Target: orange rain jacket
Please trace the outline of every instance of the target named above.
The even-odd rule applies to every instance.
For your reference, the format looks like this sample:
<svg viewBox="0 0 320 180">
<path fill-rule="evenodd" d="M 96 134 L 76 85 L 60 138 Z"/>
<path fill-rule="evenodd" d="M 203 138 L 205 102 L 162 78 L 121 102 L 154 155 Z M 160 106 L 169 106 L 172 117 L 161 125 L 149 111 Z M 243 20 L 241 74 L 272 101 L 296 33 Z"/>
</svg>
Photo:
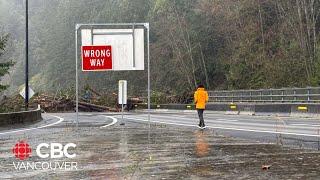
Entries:
<svg viewBox="0 0 320 180">
<path fill-rule="evenodd" d="M 207 90 L 206 92 L 204 88 L 198 88 L 196 92 L 194 94 L 194 101 L 196 104 L 196 109 L 205 109 L 205 106 L 208 101 L 208 95 Z"/>
</svg>

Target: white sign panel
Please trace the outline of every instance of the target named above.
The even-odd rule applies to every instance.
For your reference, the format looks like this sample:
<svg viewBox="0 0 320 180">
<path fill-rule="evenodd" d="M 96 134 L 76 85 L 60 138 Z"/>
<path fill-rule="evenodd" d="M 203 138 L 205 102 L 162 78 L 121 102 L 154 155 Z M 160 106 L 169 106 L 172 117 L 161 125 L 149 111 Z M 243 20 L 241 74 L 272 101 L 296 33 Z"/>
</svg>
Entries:
<svg viewBox="0 0 320 180">
<path fill-rule="evenodd" d="M 118 96 L 118 104 L 127 104 L 127 81 L 125 80 L 121 80 L 119 81 Z"/>
<path fill-rule="evenodd" d="M 29 99 L 33 98 L 32 97 L 35 93 L 29 86 Z M 20 92 L 19 94 L 25 99 L 26 98 L 25 95 L 25 86 Z"/>
<path fill-rule="evenodd" d="M 138 28 L 136 29 L 82 29 L 81 32 L 82 42 L 82 46 L 89 46 L 94 45 L 98 46 L 107 45 L 112 47 L 112 63 L 113 67 L 112 70 L 120 71 L 121 70 L 144 70 L 144 29 Z"/>
</svg>

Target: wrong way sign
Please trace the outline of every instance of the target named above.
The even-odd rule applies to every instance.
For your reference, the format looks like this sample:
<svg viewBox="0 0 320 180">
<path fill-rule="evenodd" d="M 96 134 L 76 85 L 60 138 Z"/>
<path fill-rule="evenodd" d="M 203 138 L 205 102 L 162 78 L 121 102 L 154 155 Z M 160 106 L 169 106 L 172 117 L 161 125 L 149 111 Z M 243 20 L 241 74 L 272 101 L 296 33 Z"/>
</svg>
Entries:
<svg viewBox="0 0 320 180">
<path fill-rule="evenodd" d="M 109 45 L 105 46 L 82 46 L 82 70 L 85 71 L 99 71 L 112 70 L 112 49 L 110 45 L 108 46 Z"/>
</svg>

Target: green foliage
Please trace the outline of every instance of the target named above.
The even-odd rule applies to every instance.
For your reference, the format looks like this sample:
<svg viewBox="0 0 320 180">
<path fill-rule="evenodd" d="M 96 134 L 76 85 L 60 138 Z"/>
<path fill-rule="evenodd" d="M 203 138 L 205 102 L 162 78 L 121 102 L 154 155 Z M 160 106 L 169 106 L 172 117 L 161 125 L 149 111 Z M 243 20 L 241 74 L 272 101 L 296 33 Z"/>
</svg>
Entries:
<svg viewBox="0 0 320 180">
<path fill-rule="evenodd" d="M 1 81 L 1 77 L 8 73 L 10 67 L 14 65 L 13 64 L 12 62 L 0 62 L 0 79 Z M 6 46 L 6 43 L 8 39 L 8 35 L 7 35 L 0 37 L 0 59 L 1 57 L 2 56 Z M 5 85 L 1 85 L 0 83 L 0 92 L 2 92 L 2 91 L 7 89 L 9 87 Z"/>
<path fill-rule="evenodd" d="M 110 0 L 46 0 L 29 0 L 30 6 L 29 25 L 31 86 L 37 91 L 55 91 L 62 89 L 75 87 L 75 64 L 74 29 L 76 23 L 148 22 L 150 22 L 151 74 L 152 89 L 159 93 L 154 94 L 154 102 L 160 101 L 162 96 L 161 92 L 167 94 L 186 94 L 193 91 L 198 83 L 203 83 L 210 89 L 237 89 L 290 87 L 318 86 L 320 78 L 319 30 L 320 26 L 320 18 L 312 19 L 319 14 L 320 1 L 306 1 L 306 3 L 293 3 L 289 0 L 278 1 L 270 0 L 261 1 L 251 0 L 236 1 L 232 0 Z M 0 8 L 0 21 L 4 26 L 4 31 L 10 32 L 12 39 L 5 57 L 14 57 L 16 64 L 11 75 L 11 88 L 13 92 L 23 83 L 24 53 L 24 7 L 19 0 L 2 1 Z M 80 78 L 80 91 L 87 85 L 98 91 L 106 91 L 113 92 L 117 90 L 117 82 L 121 79 L 128 80 L 129 95 L 146 95 L 147 81 L 147 71 L 138 72 L 106 72 L 90 73 L 79 72 Z M 8 68 L 1 73 L 6 73 Z"/>
<path fill-rule="evenodd" d="M 151 94 L 150 100 L 152 104 L 162 104 L 167 103 L 166 100 L 166 95 L 164 93 L 155 91 L 152 91 Z"/>
</svg>

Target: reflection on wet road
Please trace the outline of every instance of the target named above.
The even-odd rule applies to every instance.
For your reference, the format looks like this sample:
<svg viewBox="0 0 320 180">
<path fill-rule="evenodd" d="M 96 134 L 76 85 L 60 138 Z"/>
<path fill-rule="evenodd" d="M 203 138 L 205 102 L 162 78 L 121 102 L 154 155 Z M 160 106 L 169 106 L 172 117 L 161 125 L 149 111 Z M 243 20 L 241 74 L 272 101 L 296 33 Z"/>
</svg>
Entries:
<svg viewBox="0 0 320 180">
<path fill-rule="evenodd" d="M 196 153 L 199 157 L 203 157 L 207 155 L 209 151 L 209 146 L 205 136 L 203 130 L 199 130 L 195 132 L 196 140 Z"/>
</svg>

